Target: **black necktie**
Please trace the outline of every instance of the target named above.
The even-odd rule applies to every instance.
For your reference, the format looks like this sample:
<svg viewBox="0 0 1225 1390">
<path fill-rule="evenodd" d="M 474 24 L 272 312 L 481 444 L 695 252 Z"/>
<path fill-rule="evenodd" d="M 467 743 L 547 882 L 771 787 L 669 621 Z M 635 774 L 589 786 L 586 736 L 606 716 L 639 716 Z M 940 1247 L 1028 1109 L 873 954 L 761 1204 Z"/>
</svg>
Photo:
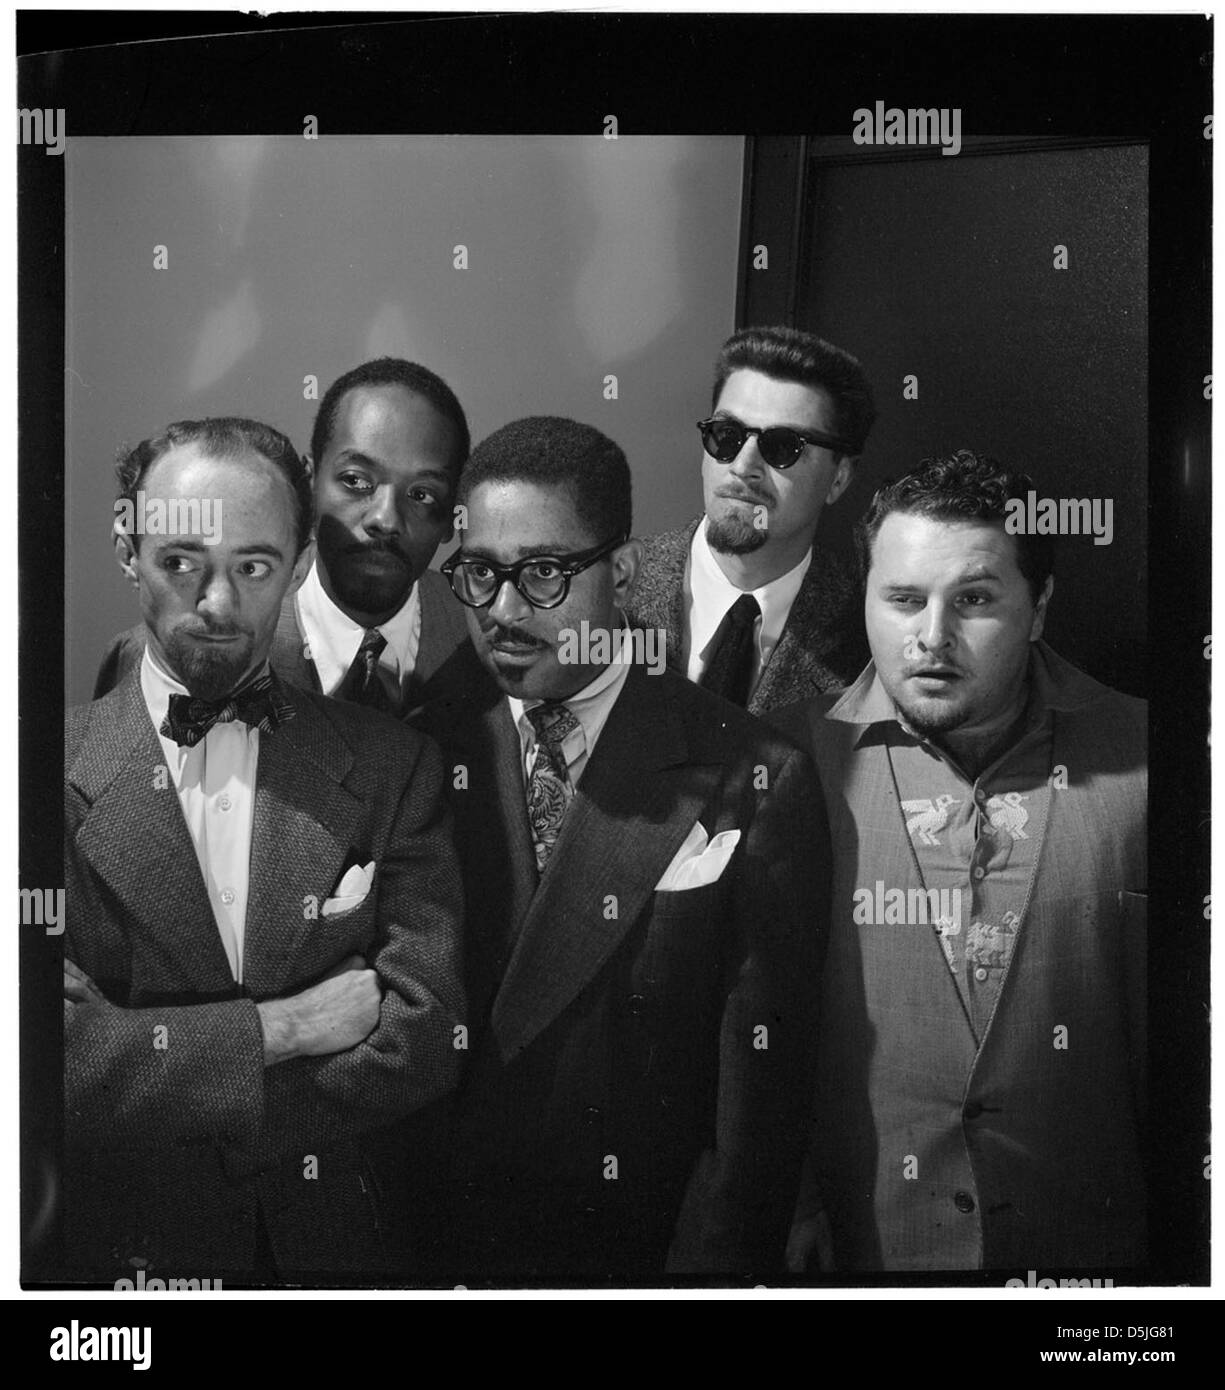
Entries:
<svg viewBox="0 0 1225 1390">
<path fill-rule="evenodd" d="M 400 701 L 398 687 L 393 695 L 392 683 L 398 684 L 392 672 L 383 670 L 379 659 L 387 644 L 387 638 L 376 628 L 366 629 L 352 664 L 335 693 L 336 698 L 368 706 L 394 715 L 398 714 Z"/>
<path fill-rule="evenodd" d="M 751 593 L 744 593 L 736 600 L 725 618 L 721 633 L 698 683 L 702 686 L 742 707 L 746 707 L 755 661 L 754 623 L 760 612 L 759 604 Z"/>
<path fill-rule="evenodd" d="M 237 721 L 243 722 L 265 734 L 272 734 L 279 725 L 295 718 L 295 708 L 276 693 L 271 674 L 265 671 L 228 696 L 212 701 L 178 693 L 170 694 L 167 714 L 160 727 L 161 734 L 182 746 L 191 747 L 199 743 L 215 724 Z"/>
</svg>

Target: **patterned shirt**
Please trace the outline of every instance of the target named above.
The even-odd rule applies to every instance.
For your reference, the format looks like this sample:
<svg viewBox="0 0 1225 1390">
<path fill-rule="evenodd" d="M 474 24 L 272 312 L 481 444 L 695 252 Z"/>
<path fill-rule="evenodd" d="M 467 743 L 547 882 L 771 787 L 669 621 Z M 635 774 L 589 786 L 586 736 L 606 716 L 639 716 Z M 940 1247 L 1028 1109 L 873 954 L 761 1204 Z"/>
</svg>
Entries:
<svg viewBox="0 0 1225 1390">
<path fill-rule="evenodd" d="M 1030 695 L 1021 736 L 976 778 L 968 775 L 951 754 L 906 727 L 877 678 L 856 682 L 861 689 L 854 709 L 845 696 L 841 706 L 854 721 L 881 720 L 901 818 L 928 903 L 932 928 L 938 935 L 974 1034 L 981 1041 L 995 1008 L 1015 950 L 1034 885 L 1050 809 L 1055 692 L 1043 661 L 1030 661 Z"/>
</svg>

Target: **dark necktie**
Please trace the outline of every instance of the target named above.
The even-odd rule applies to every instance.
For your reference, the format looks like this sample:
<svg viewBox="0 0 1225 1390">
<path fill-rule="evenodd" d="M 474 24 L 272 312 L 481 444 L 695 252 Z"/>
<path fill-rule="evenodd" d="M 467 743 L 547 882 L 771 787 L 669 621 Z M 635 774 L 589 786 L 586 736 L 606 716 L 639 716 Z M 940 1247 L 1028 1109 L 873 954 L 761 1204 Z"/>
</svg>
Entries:
<svg viewBox="0 0 1225 1390">
<path fill-rule="evenodd" d="M 700 686 L 722 696 L 743 708 L 747 706 L 755 660 L 754 624 L 760 613 L 759 601 L 750 593 L 744 593 L 734 602 L 724 621 L 721 634 L 698 682 Z"/>
<path fill-rule="evenodd" d="M 558 836 L 563 818 L 574 792 L 561 743 L 580 723 L 566 705 L 551 701 L 525 712 L 537 735 L 537 753 L 527 786 L 527 806 L 538 871 L 542 873 Z"/>
<path fill-rule="evenodd" d="M 365 631 L 360 645 L 352 663 L 335 693 L 335 698 L 367 706 L 394 715 L 398 714 L 400 704 L 398 684 L 393 673 L 381 666 L 379 659 L 387 644 L 387 639 L 376 627 Z"/>
<path fill-rule="evenodd" d="M 266 734 L 272 734 L 279 725 L 293 719 L 296 714 L 295 708 L 276 693 L 271 673 L 265 671 L 228 696 L 213 701 L 197 698 L 187 694 L 172 693 L 169 699 L 167 714 L 160 727 L 161 734 L 182 746 L 192 747 L 199 743 L 213 726 L 220 723 L 240 721 Z"/>
</svg>

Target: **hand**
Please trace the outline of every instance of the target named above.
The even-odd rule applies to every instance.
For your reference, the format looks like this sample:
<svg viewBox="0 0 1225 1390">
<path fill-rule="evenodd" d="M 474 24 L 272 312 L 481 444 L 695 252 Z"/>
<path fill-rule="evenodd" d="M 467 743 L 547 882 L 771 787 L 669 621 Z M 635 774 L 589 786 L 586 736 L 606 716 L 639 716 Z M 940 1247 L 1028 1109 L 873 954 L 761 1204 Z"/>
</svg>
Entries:
<svg viewBox="0 0 1225 1390">
<path fill-rule="evenodd" d="M 835 1269 L 832 1235 L 826 1213 L 822 1210 L 813 1215 L 795 1221 L 790 1231 L 786 1247 L 785 1260 L 787 1271 L 793 1274 L 804 1274 L 809 1272 L 832 1273 Z M 810 1269 L 815 1256 L 815 1269 Z"/>
<path fill-rule="evenodd" d="M 65 958 L 63 964 L 63 994 L 65 1002 L 81 1004 L 96 1004 L 110 1007 L 110 1003 L 93 982 L 90 977 L 70 960 Z"/>
<path fill-rule="evenodd" d="M 268 1001 L 257 1005 L 265 1042 L 265 1065 L 272 1065 L 295 1056 L 327 1055 L 347 1050 L 364 1040 L 377 1026 L 382 993 L 376 972 L 367 968 L 361 956 L 352 956 L 341 962 L 317 984 L 287 999 Z"/>
</svg>

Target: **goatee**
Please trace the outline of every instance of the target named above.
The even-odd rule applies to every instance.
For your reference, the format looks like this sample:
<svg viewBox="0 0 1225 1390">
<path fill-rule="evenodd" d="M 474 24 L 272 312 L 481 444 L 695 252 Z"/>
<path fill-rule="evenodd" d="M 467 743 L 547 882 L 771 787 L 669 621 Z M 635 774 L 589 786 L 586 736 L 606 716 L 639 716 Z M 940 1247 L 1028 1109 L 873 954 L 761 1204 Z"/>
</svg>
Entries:
<svg viewBox="0 0 1225 1390">
<path fill-rule="evenodd" d="M 173 670 L 193 697 L 213 701 L 222 699 L 236 688 L 248 670 L 251 658 L 251 643 L 247 641 L 213 649 L 175 635 L 166 642 L 165 654 Z"/>
<path fill-rule="evenodd" d="M 762 547 L 768 539 L 768 530 L 753 525 L 749 517 L 739 513 L 730 513 L 721 517 L 707 517 L 706 538 L 711 549 L 720 553 L 734 555 L 748 554 Z"/>
</svg>

